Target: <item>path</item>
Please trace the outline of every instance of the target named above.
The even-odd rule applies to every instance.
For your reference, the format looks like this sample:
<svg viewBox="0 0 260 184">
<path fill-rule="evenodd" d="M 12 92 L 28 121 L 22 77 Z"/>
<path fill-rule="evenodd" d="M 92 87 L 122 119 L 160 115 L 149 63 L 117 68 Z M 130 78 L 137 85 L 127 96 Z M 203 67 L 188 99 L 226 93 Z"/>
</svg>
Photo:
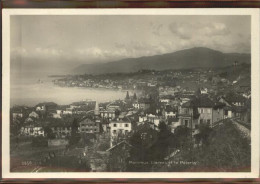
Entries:
<svg viewBox="0 0 260 184">
<path fill-rule="evenodd" d="M 234 124 L 241 134 L 243 138 L 245 138 L 249 141 L 251 141 L 251 131 L 246 127 L 240 124 L 240 123 L 233 119 L 231 119 L 232 123 Z"/>
</svg>

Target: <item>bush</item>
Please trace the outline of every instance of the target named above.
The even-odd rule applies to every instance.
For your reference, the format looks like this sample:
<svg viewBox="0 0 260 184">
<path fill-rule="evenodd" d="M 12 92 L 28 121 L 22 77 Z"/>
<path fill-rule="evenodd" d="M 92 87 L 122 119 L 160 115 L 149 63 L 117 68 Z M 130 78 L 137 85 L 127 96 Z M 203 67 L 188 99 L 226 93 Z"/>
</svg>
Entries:
<svg viewBox="0 0 260 184">
<path fill-rule="evenodd" d="M 32 140 L 32 146 L 35 147 L 48 147 L 48 140 L 46 138 L 39 136 L 41 137 L 34 137 Z"/>
</svg>

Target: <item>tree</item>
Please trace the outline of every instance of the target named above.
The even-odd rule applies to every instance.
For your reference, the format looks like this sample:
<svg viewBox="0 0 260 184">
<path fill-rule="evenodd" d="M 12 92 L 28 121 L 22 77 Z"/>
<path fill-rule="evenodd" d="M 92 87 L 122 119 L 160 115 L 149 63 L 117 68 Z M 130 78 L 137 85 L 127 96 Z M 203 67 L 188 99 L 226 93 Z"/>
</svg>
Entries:
<svg viewBox="0 0 260 184">
<path fill-rule="evenodd" d="M 48 140 L 45 138 L 41 136 L 37 137 L 33 137 L 32 139 L 32 143 L 31 143 L 33 147 L 47 147 L 48 145 Z"/>
<path fill-rule="evenodd" d="M 199 128 L 199 132 L 200 132 L 198 136 L 199 140 L 202 141 L 202 146 L 206 146 L 209 145 L 209 137 L 212 131 L 212 129 L 208 126 L 210 125 L 204 124 L 200 124 Z"/>
<path fill-rule="evenodd" d="M 133 98 L 135 101 L 137 98 L 137 97 L 136 93 L 134 93 Z"/>
<path fill-rule="evenodd" d="M 54 139 L 55 137 L 55 135 L 52 130 L 49 126 L 45 126 L 47 127 L 44 127 L 44 131 L 47 136 L 48 139 Z"/>
<path fill-rule="evenodd" d="M 168 153 L 168 149 L 173 141 L 173 135 L 165 123 L 163 121 L 159 123 L 158 127 L 159 129 L 157 141 L 155 143 L 151 148 L 148 153 L 151 160 L 162 160 L 166 157 Z"/>
<path fill-rule="evenodd" d="M 127 90 L 126 98 L 124 99 L 129 100 L 130 99 L 129 92 Z"/>
<path fill-rule="evenodd" d="M 179 126 L 175 129 L 174 134 L 175 143 L 176 148 L 180 149 L 184 149 L 185 150 L 190 149 L 191 143 L 191 131 L 188 127 L 184 126 Z"/>
<path fill-rule="evenodd" d="M 78 128 L 79 126 L 77 121 L 74 117 L 74 119 L 71 126 L 71 136 L 69 140 L 69 144 L 72 146 L 78 143 L 80 139 L 80 136 L 78 132 Z"/>
</svg>

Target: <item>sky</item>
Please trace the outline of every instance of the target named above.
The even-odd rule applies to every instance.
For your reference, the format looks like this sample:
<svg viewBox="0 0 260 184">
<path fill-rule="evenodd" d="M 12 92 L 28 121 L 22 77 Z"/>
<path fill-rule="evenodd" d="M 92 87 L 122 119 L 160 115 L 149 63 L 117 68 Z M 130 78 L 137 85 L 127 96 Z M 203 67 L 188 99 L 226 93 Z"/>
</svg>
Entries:
<svg viewBox="0 0 260 184">
<path fill-rule="evenodd" d="M 250 16 L 236 15 L 214 16 L 201 16 L 197 15 L 193 16 L 175 15 L 110 15 L 108 16 L 100 15 L 17 15 L 11 17 L 11 62 L 15 63 L 15 66 L 21 66 L 21 64 L 37 65 L 41 62 L 47 65 L 70 67 L 84 63 L 94 63 L 118 60 L 123 58 L 148 56 L 173 52 L 179 50 L 195 47 L 206 47 L 227 53 L 231 52 L 246 53 L 250 53 L 251 47 L 251 29 Z"/>
</svg>

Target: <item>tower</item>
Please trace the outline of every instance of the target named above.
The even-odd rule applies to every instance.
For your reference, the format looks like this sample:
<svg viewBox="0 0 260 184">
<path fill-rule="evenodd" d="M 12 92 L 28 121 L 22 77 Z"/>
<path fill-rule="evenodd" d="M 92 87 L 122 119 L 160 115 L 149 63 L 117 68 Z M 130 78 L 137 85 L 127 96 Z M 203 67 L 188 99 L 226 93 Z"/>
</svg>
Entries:
<svg viewBox="0 0 260 184">
<path fill-rule="evenodd" d="M 100 115 L 99 106 L 98 102 L 96 101 L 95 109 L 94 110 L 94 114 L 95 116 L 99 116 Z"/>
</svg>

